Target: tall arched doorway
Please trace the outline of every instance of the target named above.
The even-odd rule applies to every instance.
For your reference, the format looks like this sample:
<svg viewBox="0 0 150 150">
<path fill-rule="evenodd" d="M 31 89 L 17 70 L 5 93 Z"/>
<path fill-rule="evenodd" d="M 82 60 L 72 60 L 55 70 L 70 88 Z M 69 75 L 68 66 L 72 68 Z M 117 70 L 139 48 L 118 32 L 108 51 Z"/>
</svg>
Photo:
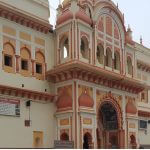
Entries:
<svg viewBox="0 0 150 150">
<path fill-rule="evenodd" d="M 120 120 L 118 113 L 119 113 L 118 111 L 113 104 L 108 101 L 107 101 L 101 105 L 99 109 L 98 116 L 99 120 L 98 125 L 98 132 L 100 133 L 96 135 L 100 137 L 97 137 L 98 141 L 99 139 L 98 144 L 99 142 L 98 146 L 100 146 L 97 148 L 120 148 L 120 144 L 121 140 L 119 139 L 120 137 L 120 130 L 121 132 L 120 123 L 119 124 Z"/>
</svg>

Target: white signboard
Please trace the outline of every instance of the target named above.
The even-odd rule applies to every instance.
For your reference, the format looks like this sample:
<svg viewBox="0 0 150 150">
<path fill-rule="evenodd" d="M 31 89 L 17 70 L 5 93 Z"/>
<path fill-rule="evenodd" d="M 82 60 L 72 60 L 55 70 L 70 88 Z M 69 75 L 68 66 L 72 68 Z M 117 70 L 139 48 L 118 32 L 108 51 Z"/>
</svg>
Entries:
<svg viewBox="0 0 150 150">
<path fill-rule="evenodd" d="M 20 116 L 20 100 L 9 99 L 1 98 L 0 99 L 0 115 L 16 116 Z"/>
</svg>

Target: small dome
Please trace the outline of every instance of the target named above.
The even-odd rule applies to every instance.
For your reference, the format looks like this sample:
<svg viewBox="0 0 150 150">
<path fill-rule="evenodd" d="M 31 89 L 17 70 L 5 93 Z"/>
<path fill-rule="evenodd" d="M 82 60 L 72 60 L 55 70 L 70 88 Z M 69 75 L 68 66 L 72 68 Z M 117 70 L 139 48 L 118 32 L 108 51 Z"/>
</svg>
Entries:
<svg viewBox="0 0 150 150">
<path fill-rule="evenodd" d="M 63 14 L 59 16 L 57 20 L 57 25 L 58 25 L 65 22 L 66 21 L 71 20 L 69 19 L 73 19 L 73 13 L 71 11 L 67 11 L 63 13 L 61 13 Z"/>
<path fill-rule="evenodd" d="M 94 102 L 92 98 L 86 93 L 86 90 L 84 93 L 83 92 L 79 98 L 79 106 L 87 107 L 91 107 L 92 108 L 94 104 Z"/>
<path fill-rule="evenodd" d="M 127 105 L 126 106 L 126 113 L 135 114 L 137 113 L 137 109 L 135 105 L 132 101 L 128 101 Z"/>
<path fill-rule="evenodd" d="M 59 97 L 56 103 L 58 109 L 68 108 L 72 108 L 72 99 L 67 92 L 64 91 Z"/>
<path fill-rule="evenodd" d="M 89 24 L 90 25 L 92 25 L 92 20 L 87 14 L 80 10 L 76 13 L 75 17 L 76 15 L 76 19 L 79 19 Z"/>
</svg>

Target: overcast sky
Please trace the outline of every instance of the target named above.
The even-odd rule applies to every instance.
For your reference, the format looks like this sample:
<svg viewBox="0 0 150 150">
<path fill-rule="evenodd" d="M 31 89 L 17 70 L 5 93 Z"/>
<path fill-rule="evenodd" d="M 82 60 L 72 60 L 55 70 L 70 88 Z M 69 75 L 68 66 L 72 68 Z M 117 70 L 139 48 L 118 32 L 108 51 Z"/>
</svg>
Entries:
<svg viewBox="0 0 150 150">
<path fill-rule="evenodd" d="M 133 32 L 133 39 L 139 43 L 140 39 L 140 36 L 142 36 L 143 40 L 143 45 L 148 46 L 146 47 L 150 48 L 150 0 L 113 0 L 117 5 L 117 2 L 122 13 L 124 13 L 125 17 L 125 22 L 126 28 L 128 25 L 129 24 Z M 51 16 L 50 21 L 52 25 L 53 23 L 54 25 L 56 16 L 55 18 L 56 11 L 53 9 L 56 9 L 59 3 L 59 0 L 49 0 L 50 3 L 53 8 L 51 10 Z"/>
</svg>

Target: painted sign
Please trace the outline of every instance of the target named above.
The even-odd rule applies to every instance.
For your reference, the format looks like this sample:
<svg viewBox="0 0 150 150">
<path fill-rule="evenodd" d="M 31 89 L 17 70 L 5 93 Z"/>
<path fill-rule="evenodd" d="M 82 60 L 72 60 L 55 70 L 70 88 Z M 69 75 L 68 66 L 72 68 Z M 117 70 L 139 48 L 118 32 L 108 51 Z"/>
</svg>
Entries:
<svg viewBox="0 0 150 150">
<path fill-rule="evenodd" d="M 63 141 L 55 140 L 54 143 L 54 148 L 57 149 L 73 149 L 74 147 L 74 142 L 72 141 Z"/>
<path fill-rule="evenodd" d="M 0 115 L 15 116 L 20 116 L 20 100 L 9 99 L 5 98 L 0 98 Z"/>
</svg>

